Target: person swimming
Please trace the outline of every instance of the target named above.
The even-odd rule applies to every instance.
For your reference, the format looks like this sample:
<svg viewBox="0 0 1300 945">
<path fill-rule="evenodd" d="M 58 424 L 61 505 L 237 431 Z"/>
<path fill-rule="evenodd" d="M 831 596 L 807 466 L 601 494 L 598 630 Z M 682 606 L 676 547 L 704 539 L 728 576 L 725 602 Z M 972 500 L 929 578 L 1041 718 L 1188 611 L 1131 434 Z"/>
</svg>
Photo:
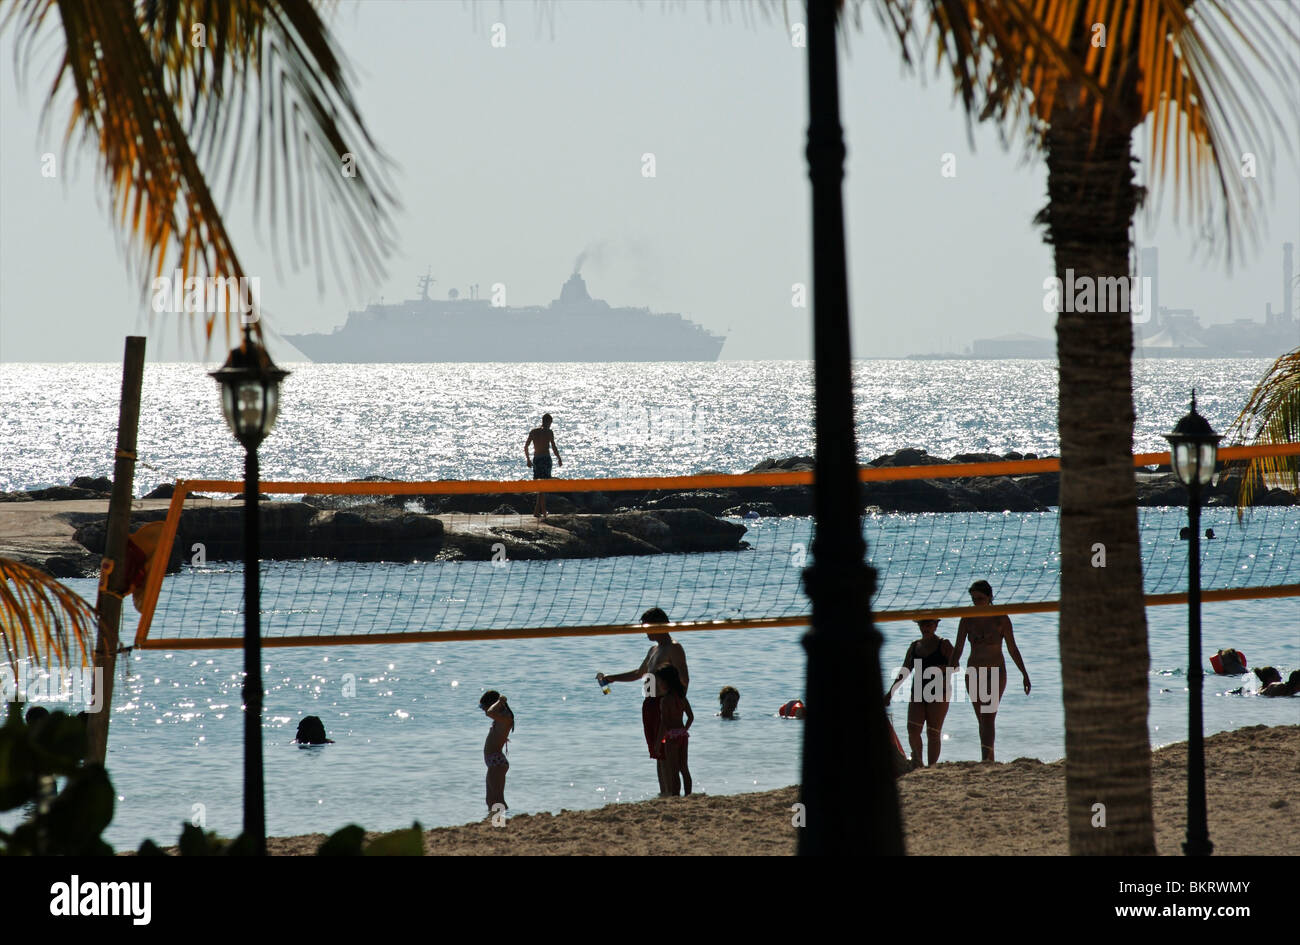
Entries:
<svg viewBox="0 0 1300 945">
<path fill-rule="evenodd" d="M 303 718 L 299 723 L 294 741 L 301 746 L 311 746 L 327 744 L 334 744 L 333 740 L 328 738 L 322 721 L 319 717 L 312 715 Z"/>
<path fill-rule="evenodd" d="M 739 692 L 734 687 L 726 686 L 719 691 L 720 712 L 718 714 L 721 718 L 730 720 L 735 718 L 735 711 L 739 701 Z"/>
<path fill-rule="evenodd" d="M 1289 697 L 1300 693 L 1300 670 L 1293 671 L 1283 683 L 1279 670 L 1271 666 L 1255 667 L 1254 671 L 1262 685 L 1258 695 L 1269 697 Z"/>
</svg>

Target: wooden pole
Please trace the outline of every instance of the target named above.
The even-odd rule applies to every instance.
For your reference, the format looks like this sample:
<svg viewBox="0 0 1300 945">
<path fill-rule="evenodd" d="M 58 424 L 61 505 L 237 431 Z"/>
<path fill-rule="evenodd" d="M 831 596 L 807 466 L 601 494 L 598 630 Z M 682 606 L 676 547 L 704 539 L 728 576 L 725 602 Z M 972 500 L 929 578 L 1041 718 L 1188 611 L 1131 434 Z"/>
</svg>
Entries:
<svg viewBox="0 0 1300 945">
<path fill-rule="evenodd" d="M 123 597 L 126 591 L 126 553 L 133 497 L 136 448 L 146 341 L 144 337 L 128 336 L 126 340 L 113 487 L 108 513 L 106 541 L 96 606 L 99 622 L 94 658 L 95 676 L 93 692 L 98 711 L 89 713 L 87 762 L 103 764 L 105 760 Z"/>
</svg>

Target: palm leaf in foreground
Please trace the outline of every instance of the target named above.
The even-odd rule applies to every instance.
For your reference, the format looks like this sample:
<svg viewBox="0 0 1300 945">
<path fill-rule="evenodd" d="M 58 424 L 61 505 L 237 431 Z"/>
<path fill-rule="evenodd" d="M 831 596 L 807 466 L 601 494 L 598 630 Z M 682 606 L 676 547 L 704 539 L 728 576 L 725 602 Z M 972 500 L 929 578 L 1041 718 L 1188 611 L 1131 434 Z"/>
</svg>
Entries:
<svg viewBox="0 0 1300 945">
<path fill-rule="evenodd" d="M 270 219 L 273 242 L 283 234 L 294 266 L 314 263 L 319 274 L 328 258 L 335 273 L 348 270 L 357 284 L 380 273 L 392 242 L 389 213 L 396 203 L 387 176 L 391 164 L 371 139 L 350 90 L 348 71 L 328 29 L 307 0 L 170 0 L 139 5 L 129 0 L 9 0 L 0 30 L 16 23 L 16 72 L 26 74 L 50 37 L 45 27 L 58 13 L 63 55 L 46 102 L 44 122 L 69 99 L 65 146 L 75 138 L 98 161 L 114 222 L 130 233 L 132 254 L 145 287 L 154 276 L 178 267 L 186 277 L 247 277 L 214 193 L 224 181 L 226 204 L 245 160 L 253 161 L 255 205 Z M 205 331 L 210 339 L 217 316 L 206 314 Z M 256 127 L 252 143 L 243 139 L 247 120 Z M 205 29 L 201 45 L 194 30 Z"/>
<path fill-rule="evenodd" d="M 1278 445 L 1300 443 L 1300 348 L 1278 358 L 1252 393 L 1246 405 L 1230 427 L 1228 436 L 1238 441 L 1261 445 Z M 1300 456 L 1260 456 L 1249 461 L 1243 476 L 1238 501 L 1238 512 L 1252 504 L 1256 487 L 1272 482 L 1280 482 L 1290 489 L 1300 491 Z"/>
<path fill-rule="evenodd" d="M 89 665 L 97 618 L 92 606 L 56 579 L 42 570 L 11 559 L 0 558 L 0 638 L 8 664 L 16 673 L 19 660 L 29 659 L 38 665 L 72 666 L 75 658 L 81 667 Z"/>
</svg>

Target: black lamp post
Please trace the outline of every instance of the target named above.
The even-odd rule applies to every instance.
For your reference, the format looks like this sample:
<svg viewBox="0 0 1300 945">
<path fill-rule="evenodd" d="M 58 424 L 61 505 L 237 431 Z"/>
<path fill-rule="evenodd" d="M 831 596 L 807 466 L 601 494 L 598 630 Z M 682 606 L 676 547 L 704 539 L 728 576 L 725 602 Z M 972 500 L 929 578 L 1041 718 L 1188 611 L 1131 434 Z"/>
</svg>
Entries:
<svg viewBox="0 0 1300 945">
<path fill-rule="evenodd" d="M 1222 439 L 1196 410 L 1195 393 L 1193 389 L 1191 409 L 1165 437 L 1171 444 L 1171 465 L 1175 475 L 1189 490 L 1189 732 L 1187 822 L 1184 852 L 1190 856 L 1209 856 L 1214 848 L 1208 836 L 1203 740 L 1202 701 L 1203 672 L 1201 662 L 1200 579 L 1199 550 L 1201 489 L 1210 483 L 1215 472 L 1218 442 Z"/>
<path fill-rule="evenodd" d="M 844 216 L 842 190 L 846 150 L 839 114 L 837 48 L 838 0 L 809 0 L 808 9 L 809 128 L 806 153 L 812 190 L 814 402 L 816 436 L 813 563 L 803 574 L 811 606 L 811 630 L 802 640 L 808 657 L 801 795 L 808 820 L 799 833 L 799 854 L 903 854 L 903 834 L 880 684 L 879 648 L 883 639 L 873 625 L 870 605 L 876 574 L 866 563 L 861 521 L 862 495 L 856 454 Z"/>
<path fill-rule="evenodd" d="M 244 644 L 245 674 L 243 693 L 245 711 L 244 840 L 256 855 L 266 855 L 266 843 L 261 726 L 263 694 L 260 660 L 260 588 L 259 481 L 258 446 L 271 431 L 279 411 L 279 384 L 289 373 L 276 367 L 264 348 L 252 338 L 250 326 L 245 325 L 243 343 L 231 351 L 225 365 L 210 374 L 220 385 L 223 414 L 234 435 L 245 446 L 245 629 Z"/>
</svg>

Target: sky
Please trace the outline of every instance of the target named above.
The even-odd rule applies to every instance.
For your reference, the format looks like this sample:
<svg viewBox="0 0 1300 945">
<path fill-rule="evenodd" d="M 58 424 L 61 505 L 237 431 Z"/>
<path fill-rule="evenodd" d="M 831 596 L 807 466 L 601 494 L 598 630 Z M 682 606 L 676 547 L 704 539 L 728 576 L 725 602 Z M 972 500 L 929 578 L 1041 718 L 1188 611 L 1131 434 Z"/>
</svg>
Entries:
<svg viewBox="0 0 1300 945">
<path fill-rule="evenodd" d="M 386 261 L 386 277 L 358 290 L 328 273 L 292 269 L 286 244 L 270 241 L 246 186 L 223 209 L 247 271 L 259 277 L 275 358 L 289 363 L 302 358 L 274 333 L 329 331 L 369 301 L 413 299 L 418 277 L 431 270 L 435 293 L 503 283 L 510 305 L 544 304 L 557 297 L 580 252 L 590 251 L 582 271 L 593 297 L 680 314 L 727 336 L 724 359 L 807 358 L 811 347 L 811 309 L 792 306 L 792 285 L 810 282 L 810 195 L 804 154 L 807 118 L 805 49 L 793 46 L 780 10 L 766 17 L 737 3 L 491 2 L 365 0 L 339 4 L 330 22 L 355 74 L 354 90 L 369 130 L 397 166 L 396 252 Z M 1032 219 L 1045 201 L 1045 165 L 1018 145 L 1004 149 L 992 127 L 976 127 L 973 146 L 946 79 L 904 71 L 896 47 L 868 9 L 841 56 L 841 106 L 849 157 L 844 188 L 854 355 L 871 358 L 963 349 L 976 338 L 1019 332 L 1051 338 L 1054 316 L 1043 312 L 1043 280 L 1053 273 L 1052 257 Z M 11 28 L 0 47 L 0 361 L 117 361 L 127 334 L 148 334 L 150 360 L 222 360 L 221 343 L 205 353 L 198 335 L 175 314 L 152 314 L 109 213 L 93 156 L 62 150 L 63 109 L 42 131 L 39 118 L 57 59 L 58 36 L 47 33 L 23 82 L 15 82 Z M 1168 197 L 1157 216 L 1139 216 L 1135 240 L 1161 249 L 1161 305 L 1194 309 L 1203 324 L 1262 317 L 1266 303 L 1282 306 L 1281 243 L 1295 242 L 1300 269 L 1300 159 L 1294 150 L 1258 173 L 1266 198 L 1259 245 L 1232 266 L 1205 262 L 1189 225 L 1176 223 Z M 57 178 L 40 174 L 45 153 L 58 155 Z M 644 154 L 654 154 L 655 176 L 643 176 Z M 505 46 L 492 45 L 497 23 L 504 25 Z M 957 174 L 943 176 L 944 156 L 951 154 Z M 792 22 L 802 21 L 802 3 L 789 4 Z"/>
</svg>

